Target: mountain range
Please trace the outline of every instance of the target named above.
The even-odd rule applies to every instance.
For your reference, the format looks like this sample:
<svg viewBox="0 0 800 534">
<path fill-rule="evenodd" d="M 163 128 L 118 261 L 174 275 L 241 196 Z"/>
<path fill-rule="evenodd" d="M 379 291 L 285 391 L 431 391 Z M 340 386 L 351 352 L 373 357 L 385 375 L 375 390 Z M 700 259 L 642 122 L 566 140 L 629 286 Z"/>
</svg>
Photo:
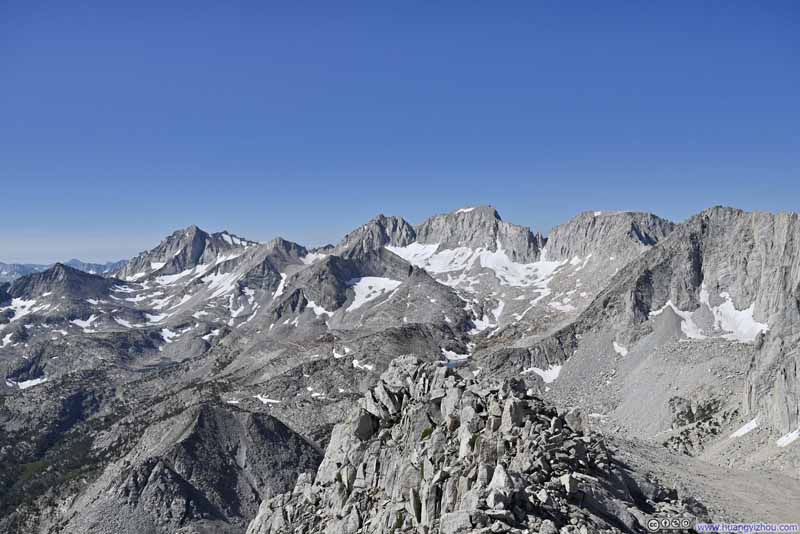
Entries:
<svg viewBox="0 0 800 534">
<path fill-rule="evenodd" d="M 107 264 L 0 265 L 0 425 L 0 526 L 4 532 L 158 533 L 407 532 L 645 532 L 651 518 L 685 521 L 792 521 L 800 498 L 800 216 L 713 207 L 679 223 L 640 212 L 584 212 L 544 235 L 504 221 L 493 206 L 473 206 L 434 216 L 415 226 L 400 217 L 378 215 L 331 246 L 311 248 L 279 238 L 261 244 L 225 231 L 212 234 L 194 226 L 173 232 L 156 246 L 127 261 Z"/>
<path fill-rule="evenodd" d="M 0 262 L 0 283 L 6 282 L 10 282 L 19 277 L 47 270 L 53 265 L 6 263 Z M 99 274 L 106 275 L 116 271 L 123 267 L 128 262 L 124 260 L 108 262 L 102 264 L 94 263 L 89 263 L 76 259 L 72 259 L 62 263 L 65 265 L 92 274 Z"/>
</svg>

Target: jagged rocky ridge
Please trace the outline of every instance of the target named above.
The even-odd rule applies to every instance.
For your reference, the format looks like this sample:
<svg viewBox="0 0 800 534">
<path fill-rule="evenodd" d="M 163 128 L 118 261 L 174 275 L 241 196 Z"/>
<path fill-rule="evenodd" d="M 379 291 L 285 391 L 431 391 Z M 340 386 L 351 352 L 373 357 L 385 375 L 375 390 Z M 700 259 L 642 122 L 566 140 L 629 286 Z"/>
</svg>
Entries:
<svg viewBox="0 0 800 534">
<path fill-rule="evenodd" d="M 153 273 L 164 275 L 173 275 L 188 269 L 223 258 L 227 254 L 233 255 L 234 251 L 256 245 L 256 243 L 239 237 L 225 231 L 213 234 L 209 234 L 193 225 L 183 230 L 179 230 L 170 235 L 155 248 L 144 252 L 133 258 L 114 275 L 127 280 L 138 280 Z"/>
<path fill-rule="evenodd" d="M 395 359 L 376 386 L 366 393 L 346 421 L 336 426 L 316 477 L 301 476 L 293 491 L 264 501 L 247 534 L 310 533 L 360 533 L 423 532 L 448 534 L 472 532 L 645 532 L 647 520 L 654 517 L 682 517 L 692 523 L 706 514 L 702 505 L 691 499 L 685 501 L 655 481 L 641 478 L 615 459 L 602 438 L 585 430 L 579 412 L 560 413 L 529 391 L 519 379 L 496 383 L 477 380 L 472 372 L 424 362 L 412 356 Z"/>
</svg>

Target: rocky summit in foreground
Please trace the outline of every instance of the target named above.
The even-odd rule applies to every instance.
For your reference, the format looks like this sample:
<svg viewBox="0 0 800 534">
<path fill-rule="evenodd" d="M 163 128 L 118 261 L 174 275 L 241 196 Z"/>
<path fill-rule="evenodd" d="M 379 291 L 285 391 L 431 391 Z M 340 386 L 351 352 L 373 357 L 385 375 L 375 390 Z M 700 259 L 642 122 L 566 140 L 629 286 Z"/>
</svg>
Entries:
<svg viewBox="0 0 800 534">
<path fill-rule="evenodd" d="M 315 477 L 301 476 L 293 491 L 264 501 L 247 534 L 310 533 L 386 533 L 419 532 L 450 534 L 470 532 L 493 533 L 643 532 L 648 519 L 665 517 L 686 519 L 692 525 L 707 513 L 700 503 L 676 499 L 675 493 L 629 469 L 615 458 L 602 437 L 584 429 L 579 413 L 560 414 L 528 390 L 520 379 L 500 382 L 478 380 L 471 371 L 422 361 L 412 356 L 395 359 L 375 387 L 365 394 L 344 422 L 335 427 L 324 458 Z"/>
<path fill-rule="evenodd" d="M 641 212 L 585 212 L 545 234 L 505 221 L 492 206 L 473 206 L 434 216 L 415 225 L 399 217 L 380 215 L 349 232 L 336 244 L 310 248 L 278 237 L 265 243 L 189 225 L 123 264 L 64 264 L 9 267 L 0 291 L 0 530 L 17 534 L 235 534 L 275 532 L 642 532 L 650 519 L 732 522 L 798 522 L 800 475 L 800 216 L 713 207 L 679 223 Z"/>
</svg>

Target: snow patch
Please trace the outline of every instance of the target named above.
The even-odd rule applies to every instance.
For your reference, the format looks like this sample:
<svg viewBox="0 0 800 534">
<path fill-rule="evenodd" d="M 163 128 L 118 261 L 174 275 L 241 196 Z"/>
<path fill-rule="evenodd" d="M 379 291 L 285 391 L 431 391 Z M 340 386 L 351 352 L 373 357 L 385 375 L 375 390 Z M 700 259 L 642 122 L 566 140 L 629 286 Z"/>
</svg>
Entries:
<svg viewBox="0 0 800 534">
<path fill-rule="evenodd" d="M 84 329 L 90 327 L 92 323 L 98 319 L 97 315 L 93 314 L 86 320 L 76 319 L 69 322 Z"/>
<path fill-rule="evenodd" d="M 689 339 L 706 339 L 713 334 L 720 334 L 722 338 L 743 343 L 753 342 L 760 333 L 768 331 L 769 326 L 765 323 L 759 323 L 753 319 L 754 304 L 744 310 L 737 310 L 734 305 L 730 296 L 727 292 L 719 293 L 724 302 L 716 306 L 711 306 L 709 293 L 703 283 L 700 292 L 700 298 L 701 306 L 706 306 L 714 316 L 713 332 L 709 334 L 705 333 L 693 320 L 694 312 L 687 312 L 679 310 L 670 299 L 661 309 L 650 312 L 650 316 L 658 316 L 669 306 L 681 319 L 681 329 Z"/>
<path fill-rule="evenodd" d="M 333 312 L 330 312 L 320 305 L 317 305 L 314 301 L 310 300 L 306 297 L 307 303 L 306 307 L 311 309 L 315 314 L 318 317 L 322 315 L 333 316 Z"/>
<path fill-rule="evenodd" d="M 624 357 L 628 354 L 628 349 L 614 341 L 613 344 L 614 351 L 618 354 Z"/>
<path fill-rule="evenodd" d="M 173 295 L 169 295 L 159 299 L 153 299 L 150 304 L 152 308 L 159 310 L 164 308 L 174 297 Z"/>
<path fill-rule="evenodd" d="M 21 389 L 27 389 L 39 385 L 48 381 L 48 378 L 45 376 L 37 378 L 18 382 L 9 381 Z"/>
<path fill-rule="evenodd" d="M 543 382 L 548 384 L 554 382 L 558 377 L 562 368 L 561 364 L 560 365 L 552 366 L 545 370 L 535 367 L 529 368 L 522 371 L 521 374 L 528 374 L 532 372 L 538 375 L 542 378 Z"/>
<path fill-rule="evenodd" d="M 145 313 L 146 320 L 149 322 L 154 323 L 158 323 L 171 316 L 173 314 L 151 314 Z"/>
<path fill-rule="evenodd" d="M 459 354 L 453 351 L 451 351 L 441 348 L 441 351 L 444 357 L 449 361 L 462 361 L 467 359 L 471 356 L 469 353 L 465 354 Z"/>
<path fill-rule="evenodd" d="M 231 292 L 235 289 L 235 284 L 239 277 L 238 273 L 232 272 L 230 273 L 215 273 L 204 277 L 202 281 L 209 284 L 209 289 L 213 291 L 213 292 L 209 299 L 213 299 Z"/>
<path fill-rule="evenodd" d="M 186 277 L 197 273 L 197 267 L 174 274 L 170 275 L 164 275 L 158 276 L 155 280 L 156 283 L 160 285 L 170 285 L 179 280 Z"/>
<path fill-rule="evenodd" d="M 709 307 L 714 316 L 714 329 L 728 332 L 721 337 L 741 342 L 753 342 L 759 334 L 768 330 L 768 325 L 754 320 L 753 315 L 755 303 L 751 304 L 746 310 L 736 310 L 729 293 L 725 292 L 719 293 L 724 302 L 717 306 L 710 306 L 709 295 L 704 283 L 701 287 L 700 298 L 701 302 Z"/>
<path fill-rule="evenodd" d="M 13 322 L 27 315 L 48 309 L 51 305 L 45 304 L 37 306 L 37 301 L 34 299 L 29 300 L 18 298 L 13 298 L 10 305 L 0 309 L 1 310 L 11 309 L 14 313 L 14 317 L 10 319 Z"/>
<path fill-rule="evenodd" d="M 689 339 L 706 339 L 706 337 L 701 330 L 692 319 L 693 312 L 686 312 L 682 311 L 669 300 L 662 308 L 649 313 L 649 317 L 657 316 L 664 312 L 667 308 L 671 308 L 673 312 L 681 318 L 681 330 Z"/>
<path fill-rule="evenodd" d="M 366 303 L 371 301 L 381 296 L 387 292 L 396 289 L 402 282 L 388 278 L 378 277 L 362 277 L 349 280 L 348 284 L 355 292 L 354 300 L 346 310 L 347 312 L 357 309 Z"/>
<path fill-rule="evenodd" d="M 505 306 L 505 302 L 501 300 L 499 300 L 498 304 L 492 311 L 492 313 L 494 317 L 496 322 L 500 320 L 499 319 L 503 311 Z"/>
<path fill-rule="evenodd" d="M 118 324 L 124 327 L 129 328 L 133 328 L 134 326 L 132 323 L 126 320 L 118 318 L 119 317 L 113 317 L 114 321 Z"/>
<path fill-rule="evenodd" d="M 300 258 L 301 262 L 307 265 L 310 265 L 330 255 L 329 254 L 321 253 L 307 253 L 306 255 Z"/>
<path fill-rule="evenodd" d="M 363 364 L 358 361 L 360 360 L 354 359 L 352 363 L 353 367 L 357 369 L 373 371 L 374 369 L 374 365 L 370 364 Z"/>
<path fill-rule="evenodd" d="M 729 438 L 737 438 L 745 435 L 755 429 L 758 425 L 758 418 L 756 417 L 741 427 L 729 436 Z"/>
<path fill-rule="evenodd" d="M 288 276 L 284 273 L 279 273 L 281 278 L 281 280 L 276 290 L 273 294 L 273 299 L 278 297 L 282 295 L 284 291 L 285 285 L 285 281 L 287 277 Z"/>
<path fill-rule="evenodd" d="M 262 395 L 258 394 L 253 397 L 257 399 L 264 404 L 277 404 L 281 402 L 282 401 L 278 400 L 272 399 Z"/>
<path fill-rule="evenodd" d="M 43 375 L 43 376 L 33 379 L 21 381 L 18 382 L 12 379 L 6 378 L 5 382 L 7 386 L 12 387 L 16 386 L 20 389 L 27 389 L 34 386 L 44 383 L 48 381 L 47 377 Z M 55 357 L 51 359 L 56 359 L 59 357 Z"/>
<path fill-rule="evenodd" d="M 210 341 L 213 336 L 214 337 L 218 336 L 220 333 L 220 329 L 215 329 L 210 332 L 210 333 L 205 335 L 201 337 L 203 340 L 211 342 Z"/>
<path fill-rule="evenodd" d="M 527 287 L 539 293 L 532 301 L 529 308 L 512 316 L 518 321 L 541 300 L 551 294 L 549 284 L 556 270 L 568 261 L 547 261 L 543 252 L 542 260 L 527 264 L 517 263 L 511 260 L 498 240 L 494 251 L 483 248 L 474 249 L 461 247 L 439 251 L 440 244 L 425 244 L 413 243 L 404 247 L 389 246 L 384 247 L 414 265 L 422 268 L 434 275 L 447 275 L 446 281 L 439 276 L 439 281 L 450 286 L 464 286 L 468 291 L 480 281 L 473 276 L 468 276 L 463 272 L 478 267 L 492 271 L 494 275 L 501 285 L 513 287 Z M 476 322 L 476 330 L 488 327 L 489 323 L 481 324 L 486 320 L 482 318 Z M 459 276 L 454 277 L 449 274 L 462 271 Z"/>
<path fill-rule="evenodd" d="M 775 442 L 778 447 L 785 447 L 797 440 L 800 436 L 800 427 L 794 431 L 784 435 Z"/>
<path fill-rule="evenodd" d="M 2 343 L 0 343 L 0 348 L 2 348 L 10 344 L 13 336 L 13 332 L 9 333 L 2 339 Z"/>
<path fill-rule="evenodd" d="M 164 339 L 165 343 L 171 343 L 178 335 L 179 334 L 173 331 L 168 328 L 163 328 L 160 333 L 162 338 Z"/>
</svg>

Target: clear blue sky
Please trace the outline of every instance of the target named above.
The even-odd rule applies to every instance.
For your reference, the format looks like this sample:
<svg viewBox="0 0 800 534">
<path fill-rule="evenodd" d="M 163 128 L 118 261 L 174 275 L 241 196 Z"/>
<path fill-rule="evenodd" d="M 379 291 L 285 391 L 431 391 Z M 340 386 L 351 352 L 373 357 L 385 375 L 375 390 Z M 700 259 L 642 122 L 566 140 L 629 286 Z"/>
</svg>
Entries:
<svg viewBox="0 0 800 534">
<path fill-rule="evenodd" d="M 328 243 L 379 212 L 401 215 L 416 223 L 428 215 L 478 203 L 495 204 L 505 219 L 543 231 L 581 211 L 627 209 L 650 211 L 678 220 L 716 203 L 761 210 L 800 210 L 800 3 L 794 2 L 461 2 L 314 2 L 222 1 L 152 2 L 4 0 L 0 10 L 0 261 L 47 261 L 77 256 L 87 260 L 116 259 L 152 246 L 173 229 L 193 224 L 263 240 L 279 235 L 307 244 Z"/>
</svg>

